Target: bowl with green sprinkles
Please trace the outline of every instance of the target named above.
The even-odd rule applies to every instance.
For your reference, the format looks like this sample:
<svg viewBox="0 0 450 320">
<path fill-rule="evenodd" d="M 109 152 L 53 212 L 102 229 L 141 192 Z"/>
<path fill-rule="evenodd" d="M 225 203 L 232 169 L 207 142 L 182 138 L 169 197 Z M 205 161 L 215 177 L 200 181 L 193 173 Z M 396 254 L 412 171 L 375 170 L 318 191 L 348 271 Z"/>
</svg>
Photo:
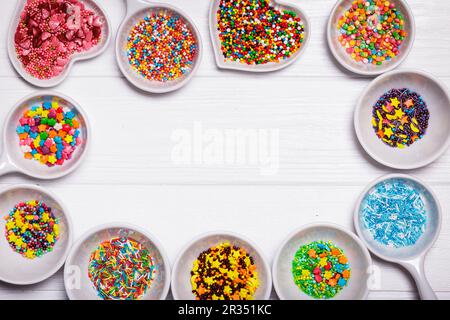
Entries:
<svg viewBox="0 0 450 320">
<path fill-rule="evenodd" d="M 330 13 L 327 28 L 327 40 L 330 51 L 338 63 L 351 72 L 366 76 L 375 76 L 392 70 L 399 66 L 408 56 L 413 46 L 416 30 L 413 13 L 405 0 L 338 0 Z"/>
<path fill-rule="evenodd" d="M 251 72 L 269 72 L 279 70 L 289 66 L 302 56 L 309 42 L 311 29 L 309 20 L 304 11 L 297 7 L 282 1 L 268 0 L 211 0 L 209 20 L 210 34 L 216 63 L 219 68 Z"/>
<path fill-rule="evenodd" d="M 50 277 L 62 267 L 69 253 L 73 236 L 73 229 L 71 220 L 67 210 L 57 196 L 44 188 L 32 185 L 18 185 L 0 190 L 0 254 L 2 262 L 0 266 L 0 281 L 18 285 L 28 285 L 40 282 Z"/>
<path fill-rule="evenodd" d="M 251 241 L 240 235 L 225 231 L 219 231 L 201 235 L 192 240 L 180 253 L 174 263 L 171 286 L 174 299 L 179 300 L 267 300 L 270 296 L 272 285 L 272 280 L 269 266 L 261 252 Z"/>
<path fill-rule="evenodd" d="M 354 114 L 354 125 L 356 136 L 364 150 L 375 160 L 383 165 L 397 169 L 405 170 L 414 169 L 426 166 L 435 161 L 446 152 L 450 144 L 450 97 L 446 85 L 440 80 L 432 75 L 422 71 L 409 69 L 392 71 L 380 76 L 371 82 L 362 93 L 357 102 Z"/>
<path fill-rule="evenodd" d="M 373 254 L 384 260 L 399 264 L 411 273 L 417 284 L 420 295 L 423 299 L 437 299 L 425 276 L 424 263 L 425 256 L 437 239 L 440 233 L 442 216 L 440 205 L 434 192 L 422 181 L 409 175 L 401 174 L 390 174 L 379 178 L 368 185 L 358 198 L 354 214 L 354 222 L 357 233 L 361 239 Z"/>
<path fill-rule="evenodd" d="M 166 298 L 170 287 L 170 266 L 166 254 L 156 238 L 145 230 L 139 227 L 124 223 L 112 223 L 99 226 L 87 232 L 74 246 L 67 260 L 64 271 L 64 282 L 67 295 L 72 300 L 162 300 Z"/>
<path fill-rule="evenodd" d="M 372 262 L 369 252 L 362 242 L 352 233 L 337 225 L 325 223 L 317 223 L 307 225 L 295 231 L 287 237 L 278 250 L 275 257 L 272 270 L 274 288 L 281 300 L 327 300 L 331 299 L 344 300 L 357 300 L 366 298 L 369 290 L 368 281 L 372 266 Z"/>
</svg>

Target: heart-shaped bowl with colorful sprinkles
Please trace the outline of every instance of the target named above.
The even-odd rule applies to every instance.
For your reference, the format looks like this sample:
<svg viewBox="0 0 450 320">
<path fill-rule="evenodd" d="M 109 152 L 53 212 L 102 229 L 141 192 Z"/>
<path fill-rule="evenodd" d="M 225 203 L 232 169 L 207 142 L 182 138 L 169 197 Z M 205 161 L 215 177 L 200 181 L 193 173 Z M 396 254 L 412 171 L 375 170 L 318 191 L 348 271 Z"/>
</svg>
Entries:
<svg viewBox="0 0 450 320">
<path fill-rule="evenodd" d="M 111 36 L 111 27 L 109 19 L 103 8 L 94 0 L 85 0 L 67 1 L 52 5 L 43 0 L 18 0 L 16 10 L 12 17 L 8 32 L 7 43 L 8 53 L 11 63 L 22 78 L 34 86 L 45 88 L 57 86 L 66 79 L 75 63 L 79 61 L 91 59 L 100 55 L 107 49 Z M 28 2 L 33 16 L 26 11 Z"/>
<path fill-rule="evenodd" d="M 273 264 L 272 272 L 274 287 L 280 299 L 285 300 L 303 300 L 322 299 L 355 300 L 366 299 L 369 291 L 368 284 L 369 277 L 372 271 L 372 261 L 368 250 L 356 235 L 340 226 L 328 223 L 315 223 L 301 227 L 286 238 L 276 253 Z"/>
<path fill-rule="evenodd" d="M 90 126 L 86 114 L 78 103 L 69 97 L 54 91 L 48 91 L 31 94 L 21 99 L 12 109 L 6 119 L 3 130 L 3 149 L 0 158 L 0 176 L 11 173 L 21 173 L 39 179 L 47 180 L 60 178 L 73 172 L 82 162 L 86 156 L 90 140 Z"/>
<path fill-rule="evenodd" d="M 209 20 L 210 35 L 216 63 L 218 68 L 251 72 L 269 72 L 282 69 L 292 64 L 303 55 L 310 40 L 311 25 L 307 16 L 304 11 L 297 7 L 280 0 L 276 1 L 272 0 L 261 2 L 256 2 L 245 0 L 212 0 L 210 9 Z M 248 25 L 254 24 L 259 27 L 249 31 Z M 279 23 L 273 30 L 273 23 Z M 269 35 L 264 38 L 260 37 L 262 34 Z M 238 11 L 242 8 L 246 9 L 242 12 Z"/>
<path fill-rule="evenodd" d="M 74 245 L 66 261 L 64 272 L 64 284 L 69 300 L 164 300 L 170 288 L 170 264 L 165 252 L 159 241 L 151 234 L 142 228 L 126 223 L 110 223 L 95 227 L 84 234 Z"/>
<path fill-rule="evenodd" d="M 40 282 L 52 276 L 62 267 L 69 253 L 73 236 L 73 229 L 71 220 L 67 210 L 61 201 L 51 192 L 41 187 L 33 185 L 16 185 L 0 191 L 0 255 L 1 259 L 0 268 L 0 281 L 18 285 L 28 285 Z"/>
<path fill-rule="evenodd" d="M 172 270 L 172 279 L 171 286 L 173 298 L 177 300 L 212 300 L 226 298 L 233 300 L 267 300 L 270 296 L 272 285 L 272 281 L 270 269 L 260 249 L 249 240 L 242 236 L 228 231 L 219 231 L 204 234 L 197 237 L 187 244 L 177 257 Z M 216 261 L 212 264 L 206 263 L 208 261 Z"/>
<path fill-rule="evenodd" d="M 386 166 L 398 169 L 413 169 L 425 166 L 433 162 L 446 152 L 450 144 L 450 97 L 445 84 L 435 77 L 427 73 L 416 70 L 397 70 L 382 75 L 371 82 L 361 95 L 357 103 L 354 115 L 354 125 L 357 138 L 364 149 L 373 159 Z"/>
<path fill-rule="evenodd" d="M 327 40 L 330 51 L 339 64 L 351 72 L 366 76 L 375 76 L 394 69 L 404 61 L 412 49 L 416 31 L 414 16 L 406 1 L 402 0 L 379 1 L 373 0 L 338 0 L 333 8 L 328 21 L 327 30 Z"/>
<path fill-rule="evenodd" d="M 198 70 L 201 60 L 203 50 L 201 36 L 193 21 L 189 16 L 179 9 L 168 4 L 147 2 L 140 0 L 126 0 L 127 8 L 127 14 L 119 28 L 116 40 L 116 59 L 120 70 L 128 81 L 141 90 L 152 93 L 165 93 L 177 90 L 186 85 Z"/>
</svg>

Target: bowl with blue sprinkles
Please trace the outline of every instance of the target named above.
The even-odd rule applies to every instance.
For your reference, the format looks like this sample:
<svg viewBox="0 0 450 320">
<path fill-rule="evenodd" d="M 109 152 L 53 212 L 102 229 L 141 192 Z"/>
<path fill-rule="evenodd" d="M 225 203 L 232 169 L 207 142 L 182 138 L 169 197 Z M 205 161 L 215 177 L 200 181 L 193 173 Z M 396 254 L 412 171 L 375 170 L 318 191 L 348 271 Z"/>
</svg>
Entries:
<svg viewBox="0 0 450 320">
<path fill-rule="evenodd" d="M 385 74 L 372 81 L 361 95 L 357 103 L 354 115 L 354 124 L 356 135 L 363 149 L 376 161 L 386 166 L 397 169 L 408 170 L 423 167 L 435 161 L 446 152 L 450 144 L 450 98 L 447 88 L 444 83 L 432 75 L 418 70 L 397 70 Z"/>
<path fill-rule="evenodd" d="M 438 238 L 440 232 L 442 215 L 440 205 L 434 192 L 423 182 L 412 176 L 401 174 L 393 174 L 381 177 L 370 184 L 362 193 L 358 199 L 354 215 L 354 222 L 357 233 L 372 253 L 384 260 L 399 264 L 410 271 L 418 286 L 421 297 L 425 299 L 435 299 L 435 295 L 426 279 L 424 269 L 424 261 L 426 254 Z"/>
</svg>

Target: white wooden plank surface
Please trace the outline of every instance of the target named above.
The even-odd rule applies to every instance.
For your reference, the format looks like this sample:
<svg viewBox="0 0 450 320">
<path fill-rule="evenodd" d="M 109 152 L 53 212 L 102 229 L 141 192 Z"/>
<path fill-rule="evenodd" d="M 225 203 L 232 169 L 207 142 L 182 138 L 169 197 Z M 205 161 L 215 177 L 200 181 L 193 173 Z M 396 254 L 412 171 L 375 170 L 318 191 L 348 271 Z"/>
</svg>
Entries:
<svg viewBox="0 0 450 320">
<path fill-rule="evenodd" d="M 104 55 L 94 60 L 76 65 L 68 79 L 56 89 L 78 100 L 84 107 L 93 125 L 92 147 L 84 164 L 73 174 L 60 180 L 45 183 L 14 174 L 0 178 L 0 187 L 22 182 L 39 183 L 56 192 L 67 204 L 73 217 L 76 238 L 96 224 L 113 221 L 126 221 L 143 226 L 160 238 L 172 262 L 183 245 L 198 233 L 218 229 L 227 229 L 245 234 L 260 245 L 270 261 L 281 241 L 294 228 L 313 221 L 335 222 L 352 229 L 351 216 L 356 198 L 367 183 L 390 170 L 375 163 L 365 155 L 355 139 L 352 124 L 353 109 L 357 97 L 370 80 L 349 74 L 337 66 L 328 52 L 325 40 L 325 23 L 335 0 L 290 0 L 305 9 L 312 23 L 312 40 L 304 56 L 290 68 L 268 75 L 258 75 L 219 71 L 213 63 L 207 24 L 209 0 L 164 0 L 188 12 L 198 25 L 204 39 L 204 58 L 198 74 L 186 88 L 165 96 L 145 95 L 129 86 L 116 68 L 112 44 Z M 258 168 L 250 165 L 179 165 L 170 160 L 174 144 L 170 137 L 178 130 L 192 130 L 195 123 L 201 123 L 205 129 L 279 129 L 279 171 L 272 175 L 262 175 Z M 416 16 L 417 32 L 415 46 L 402 68 L 419 68 L 435 74 L 450 87 L 450 22 L 446 15 L 450 10 L 450 1 L 407 0 Z M 450 205 L 450 151 L 429 167 L 409 172 L 429 182 L 439 196 L 444 210 L 444 222 L 440 238 L 429 254 L 426 265 L 427 275 L 440 298 L 450 299 L 450 278 L 447 271 L 450 267 L 450 224 L 448 220 Z M 9 109 L 19 98 L 35 90 L 17 76 L 7 59 L 5 37 L 15 0 L 4 0 L 0 20 L 0 97 L 3 106 L 0 110 L 0 119 L 4 119 Z M 370 299 L 416 299 L 417 295 L 411 278 L 396 266 L 376 260 L 381 272 L 381 286 L 370 293 Z M 34 286 L 16 287 L 0 283 L 0 299 L 65 299 L 62 276 L 59 272 L 50 279 Z M 123 0 L 97 0 L 104 5 L 116 30 L 124 14 Z"/>
</svg>

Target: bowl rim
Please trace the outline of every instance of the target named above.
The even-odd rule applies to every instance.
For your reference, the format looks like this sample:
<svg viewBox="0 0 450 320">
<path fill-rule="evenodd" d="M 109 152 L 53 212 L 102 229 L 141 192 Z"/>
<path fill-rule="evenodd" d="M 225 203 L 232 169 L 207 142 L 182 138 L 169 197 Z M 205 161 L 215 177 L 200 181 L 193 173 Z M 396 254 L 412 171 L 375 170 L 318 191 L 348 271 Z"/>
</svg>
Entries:
<svg viewBox="0 0 450 320">
<path fill-rule="evenodd" d="M 391 173 L 389 174 L 380 176 L 368 184 L 363 190 L 358 197 L 354 208 L 353 219 L 354 227 L 358 236 L 371 253 L 380 258 L 387 261 L 396 263 L 410 261 L 408 260 L 413 260 L 418 257 L 425 256 L 430 249 L 439 237 L 442 226 L 442 208 L 437 196 L 427 183 L 416 177 L 407 174 L 399 173 Z M 398 259 L 390 257 L 380 253 L 372 248 L 367 241 L 359 225 L 359 218 L 362 201 L 366 195 L 373 187 L 382 182 L 391 179 L 403 179 L 412 181 L 422 186 L 429 193 L 436 204 L 437 211 L 438 225 L 431 241 L 418 253 L 410 259 Z"/>
<path fill-rule="evenodd" d="M 311 23 L 309 18 L 305 11 L 296 4 L 290 3 L 284 0 L 269 0 L 270 4 L 282 6 L 293 9 L 299 12 L 306 28 L 305 29 L 305 39 L 297 54 L 293 57 L 288 58 L 288 61 L 282 64 L 278 63 L 275 63 L 268 68 L 264 69 L 257 68 L 253 68 L 245 64 L 239 65 L 223 61 L 223 55 L 220 48 L 218 48 L 216 44 L 217 40 L 216 22 L 214 11 L 215 5 L 219 0 L 211 0 L 208 12 L 209 28 L 208 26 L 209 31 L 214 60 L 218 68 L 224 70 L 232 70 L 241 72 L 260 73 L 268 73 L 277 71 L 288 67 L 293 64 L 302 56 L 303 56 L 310 42 L 312 32 Z"/>
<path fill-rule="evenodd" d="M 440 79 L 429 73 L 416 69 L 401 69 L 388 72 L 372 80 L 363 91 L 358 98 L 354 112 L 353 122 L 356 135 L 360 144 L 369 156 L 370 156 L 379 163 L 387 167 L 402 170 L 409 170 L 424 167 L 432 163 L 442 156 L 448 149 L 450 145 L 450 134 L 449 134 L 445 143 L 441 145 L 439 149 L 427 159 L 408 165 L 396 164 L 386 160 L 379 156 L 369 148 L 362 136 L 362 126 L 359 120 L 360 114 L 363 107 L 362 101 L 370 90 L 375 87 L 386 78 L 398 74 L 415 74 L 425 78 L 437 85 L 444 93 L 447 99 L 448 105 L 450 109 L 450 96 L 447 87 Z"/>
<path fill-rule="evenodd" d="M 356 234 L 349 230 L 338 224 L 333 223 L 329 222 L 313 222 L 304 225 L 295 229 L 282 241 L 277 250 L 273 262 L 272 267 L 273 285 L 276 293 L 280 300 L 287 300 L 282 289 L 278 281 L 278 273 L 277 268 L 280 262 L 281 253 L 284 248 L 298 233 L 306 231 L 313 228 L 322 227 L 333 229 L 337 230 L 346 234 L 352 238 L 362 250 L 365 260 L 369 267 L 373 266 L 373 262 L 367 247 L 364 243 Z M 365 286 L 365 290 L 363 295 L 359 300 L 363 300 L 367 299 L 370 290 L 369 290 L 368 286 Z"/>
<path fill-rule="evenodd" d="M 112 228 L 119 228 L 132 230 L 142 234 L 142 235 L 150 240 L 153 244 L 156 250 L 158 250 L 161 256 L 163 265 L 164 265 L 165 269 L 164 286 L 159 300 L 163 300 L 167 297 L 170 287 L 171 271 L 171 267 L 166 253 L 159 240 L 145 229 L 130 223 L 116 221 L 118 222 L 111 222 L 95 226 L 86 231 L 74 244 L 67 257 L 64 272 L 64 288 L 69 300 L 74 300 L 76 299 L 71 290 L 69 290 L 67 284 L 68 278 L 68 274 L 67 270 L 68 266 L 72 264 L 75 254 L 86 240 L 93 235 L 101 231 Z"/>
<path fill-rule="evenodd" d="M 414 15 L 410 7 L 406 1 L 402 0 L 394 0 L 401 3 L 406 11 L 403 15 L 407 17 L 410 22 L 411 26 L 411 31 L 409 36 L 411 39 L 410 44 L 403 50 L 403 54 L 399 57 L 397 56 L 395 61 L 390 66 L 386 67 L 380 66 L 379 70 L 368 71 L 362 70 L 354 66 L 349 64 L 342 59 L 334 48 L 333 44 L 336 40 L 333 36 L 331 31 L 333 27 L 332 24 L 332 20 L 338 9 L 343 2 L 349 0 L 337 0 L 330 13 L 327 24 L 326 29 L 327 40 L 328 46 L 333 56 L 338 63 L 347 70 L 360 75 L 369 77 L 372 76 L 376 76 L 393 70 L 403 63 L 404 61 L 409 55 L 414 45 L 415 40 L 416 36 L 416 27 Z"/>
<path fill-rule="evenodd" d="M 172 92 L 180 89 L 189 83 L 197 72 L 202 62 L 203 54 L 203 43 L 201 34 L 192 18 L 181 9 L 170 4 L 157 2 L 145 2 L 141 0 L 126 0 L 129 1 L 134 1 L 139 4 L 132 10 L 127 10 L 126 14 L 118 28 L 115 41 L 115 60 L 122 74 L 129 83 L 141 90 L 149 93 L 160 94 Z M 125 27 L 127 23 L 135 14 L 148 9 L 163 9 L 171 11 L 181 16 L 190 26 L 197 40 L 198 46 L 198 50 L 196 60 L 189 74 L 182 80 L 172 85 L 157 87 L 149 87 L 132 78 L 120 59 L 122 48 L 120 48 L 120 37 L 125 31 Z"/>
<path fill-rule="evenodd" d="M 12 281 L 0 275 L 0 281 L 11 284 L 19 286 L 36 284 L 48 279 L 56 273 L 64 265 L 67 258 L 71 250 L 73 242 L 73 237 L 74 229 L 72 219 L 70 214 L 65 204 L 54 192 L 40 186 L 32 184 L 17 184 L 4 188 L 0 189 L 0 196 L 8 192 L 21 189 L 29 189 L 40 193 L 51 198 L 58 204 L 61 209 L 61 214 L 66 220 L 66 232 L 68 235 L 67 243 L 63 254 L 55 265 L 46 272 L 33 280 L 25 281 Z"/>
<path fill-rule="evenodd" d="M 10 62 L 20 77 L 33 86 L 41 88 L 51 88 L 59 85 L 66 80 L 70 73 L 73 66 L 76 62 L 93 59 L 103 54 L 108 48 L 111 40 L 112 32 L 111 22 L 107 13 L 102 5 L 96 0 L 91 0 L 99 9 L 102 13 L 102 15 L 105 20 L 106 29 L 108 33 L 101 48 L 96 53 L 87 51 L 83 53 L 75 54 L 71 56 L 70 60 L 60 75 L 56 77 L 48 79 L 40 79 L 33 77 L 26 72 L 23 67 L 15 52 L 14 41 L 15 28 L 17 27 L 17 23 L 16 19 L 20 14 L 27 0 L 21 0 L 17 2 L 15 10 L 8 27 L 8 35 L 6 38 L 6 46 Z M 55 78 L 59 78 L 56 81 Z"/>
<path fill-rule="evenodd" d="M 244 242 L 256 252 L 260 257 L 262 262 L 262 266 L 265 270 L 267 275 L 267 284 L 266 289 L 261 300 L 268 300 L 270 296 L 272 289 L 272 278 L 271 269 L 269 265 L 265 256 L 260 248 L 251 240 L 245 236 L 231 231 L 223 230 L 216 230 L 202 233 L 198 235 L 193 238 L 186 244 L 182 248 L 179 252 L 177 256 L 173 265 L 172 271 L 171 288 L 172 295 L 174 300 L 178 300 L 182 299 L 178 295 L 177 288 L 179 286 L 175 278 L 178 273 L 179 264 L 182 257 L 188 250 L 192 246 L 196 243 L 202 240 L 210 237 L 217 236 L 233 237 L 238 239 Z"/>
<path fill-rule="evenodd" d="M 54 90 L 45 90 L 43 91 L 36 91 L 23 97 L 15 103 L 6 116 L 4 121 L 2 134 L 3 148 L 0 157 L 3 157 L 7 163 L 13 166 L 15 171 L 22 173 L 28 176 L 42 180 L 52 180 L 61 178 L 75 171 L 81 164 L 85 158 L 90 148 L 90 142 L 92 134 L 89 120 L 86 113 L 78 102 L 66 95 Z M 7 135 L 8 125 L 12 120 L 12 118 L 17 109 L 29 100 L 44 96 L 48 96 L 60 98 L 72 104 L 83 119 L 85 123 L 87 139 L 84 140 L 84 148 L 78 159 L 71 167 L 59 173 L 48 175 L 50 174 L 37 174 L 27 169 L 22 168 L 22 166 L 18 166 L 10 157 L 8 144 L 9 146 L 12 142 L 7 142 Z"/>
</svg>

